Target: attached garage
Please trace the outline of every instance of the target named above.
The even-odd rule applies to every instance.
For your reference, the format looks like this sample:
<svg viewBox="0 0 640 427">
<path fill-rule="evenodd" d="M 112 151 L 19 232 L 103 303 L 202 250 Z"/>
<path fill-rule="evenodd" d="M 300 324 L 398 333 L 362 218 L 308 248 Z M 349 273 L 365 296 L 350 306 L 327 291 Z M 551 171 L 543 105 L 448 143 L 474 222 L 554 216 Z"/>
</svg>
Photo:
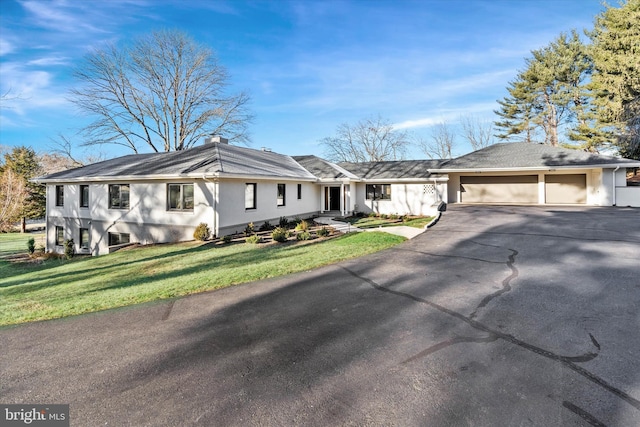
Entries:
<svg viewBox="0 0 640 427">
<path fill-rule="evenodd" d="M 548 204 L 586 204 L 587 200 L 587 181 L 586 174 L 564 174 L 560 175 L 545 175 L 545 202 Z"/>
<path fill-rule="evenodd" d="M 538 204 L 538 175 L 489 176 L 483 176 L 460 176 L 460 198 L 462 203 L 513 203 Z"/>
</svg>

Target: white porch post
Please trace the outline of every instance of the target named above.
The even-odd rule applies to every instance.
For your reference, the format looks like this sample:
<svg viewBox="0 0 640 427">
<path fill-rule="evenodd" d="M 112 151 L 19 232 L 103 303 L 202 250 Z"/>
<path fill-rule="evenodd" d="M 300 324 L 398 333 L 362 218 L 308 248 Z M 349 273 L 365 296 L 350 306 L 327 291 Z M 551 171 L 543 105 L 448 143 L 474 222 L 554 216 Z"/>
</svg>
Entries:
<svg viewBox="0 0 640 427">
<path fill-rule="evenodd" d="M 321 188 L 320 202 L 321 204 L 320 209 L 320 213 L 324 213 L 325 199 L 326 186 L 322 185 Z"/>
</svg>

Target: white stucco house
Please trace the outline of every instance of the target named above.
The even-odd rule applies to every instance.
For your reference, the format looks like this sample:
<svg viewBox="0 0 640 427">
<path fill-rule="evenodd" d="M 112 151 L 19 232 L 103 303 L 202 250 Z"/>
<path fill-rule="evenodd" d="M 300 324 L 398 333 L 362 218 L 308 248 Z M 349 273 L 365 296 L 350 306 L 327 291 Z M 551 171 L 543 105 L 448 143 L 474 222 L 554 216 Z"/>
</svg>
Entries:
<svg viewBox="0 0 640 427">
<path fill-rule="evenodd" d="M 207 223 L 215 236 L 221 236 L 242 231 L 249 222 L 259 225 L 266 220 L 276 224 L 280 217 L 304 218 L 325 213 L 348 215 L 353 211 L 421 215 L 433 214 L 440 203 L 579 204 L 597 206 L 640 206 L 640 187 L 626 187 L 625 168 L 639 168 L 640 162 L 533 144 L 515 143 L 497 144 L 452 160 L 411 160 L 405 161 L 335 164 L 315 156 L 293 156 L 229 145 L 224 138 L 213 137 L 203 145 L 177 152 L 129 155 L 37 178 L 36 181 L 47 186 L 46 250 L 62 252 L 64 239 L 73 239 L 78 253 L 101 255 L 135 241 L 143 244 L 192 240 L 195 227 L 200 223 Z"/>
</svg>

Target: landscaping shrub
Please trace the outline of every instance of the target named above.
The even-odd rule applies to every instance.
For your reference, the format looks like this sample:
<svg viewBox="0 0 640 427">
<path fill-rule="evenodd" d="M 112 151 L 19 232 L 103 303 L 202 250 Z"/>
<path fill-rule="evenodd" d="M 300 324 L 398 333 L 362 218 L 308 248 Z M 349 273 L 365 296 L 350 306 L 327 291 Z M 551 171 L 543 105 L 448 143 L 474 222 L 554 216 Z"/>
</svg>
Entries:
<svg viewBox="0 0 640 427">
<path fill-rule="evenodd" d="M 289 220 L 286 217 L 282 216 L 279 219 L 279 227 L 283 228 L 287 228 L 289 224 Z"/>
<path fill-rule="evenodd" d="M 225 243 L 230 243 L 232 240 L 232 236 L 230 235 L 226 235 L 222 237 L 222 241 Z"/>
<path fill-rule="evenodd" d="M 30 255 L 34 254 L 35 250 L 35 239 L 32 237 L 31 236 L 28 240 L 27 244 L 28 252 Z"/>
<path fill-rule="evenodd" d="M 396 214 L 390 214 L 389 217 L 390 220 L 396 220 L 398 219 L 398 215 Z"/>
<path fill-rule="evenodd" d="M 204 241 L 208 240 L 211 234 L 211 232 L 209 226 L 205 223 L 200 223 L 196 228 L 193 235 L 194 239 L 198 240 L 199 241 Z"/>
<path fill-rule="evenodd" d="M 67 239 L 63 241 L 64 249 L 64 255 L 66 259 L 70 259 L 74 256 L 75 252 L 75 248 L 74 241 L 73 239 Z"/>
<path fill-rule="evenodd" d="M 244 234 L 247 236 L 254 234 L 255 230 L 255 228 L 253 222 L 249 222 L 251 223 L 248 223 L 244 230 Z"/>
<path fill-rule="evenodd" d="M 326 227 L 322 227 L 321 229 L 317 231 L 317 235 L 321 237 L 325 237 L 329 235 L 330 233 L 330 232 Z"/>
<path fill-rule="evenodd" d="M 260 226 L 259 231 L 270 231 L 274 229 L 274 226 L 269 223 L 269 221 L 266 221 Z"/>
<path fill-rule="evenodd" d="M 275 241 L 280 242 L 284 242 L 288 239 L 289 235 L 289 231 L 286 229 L 282 227 L 278 227 L 273 230 L 272 235 L 272 239 Z"/>
<path fill-rule="evenodd" d="M 311 238 L 311 234 L 307 231 L 302 231 L 296 234 L 296 239 L 299 241 L 305 240 L 309 240 Z"/>
<path fill-rule="evenodd" d="M 262 240 L 261 236 L 255 235 L 250 236 L 245 239 L 245 242 L 249 244 L 257 244 L 262 242 Z"/>
<path fill-rule="evenodd" d="M 296 224 L 295 229 L 297 231 L 307 231 L 308 229 L 308 224 L 305 220 L 301 220 L 300 222 Z"/>
<path fill-rule="evenodd" d="M 369 218 L 373 218 L 377 216 L 375 212 L 370 212 L 368 215 Z"/>
<path fill-rule="evenodd" d="M 295 217 L 291 222 L 296 226 L 303 221 L 301 218 L 297 217 Z"/>
</svg>

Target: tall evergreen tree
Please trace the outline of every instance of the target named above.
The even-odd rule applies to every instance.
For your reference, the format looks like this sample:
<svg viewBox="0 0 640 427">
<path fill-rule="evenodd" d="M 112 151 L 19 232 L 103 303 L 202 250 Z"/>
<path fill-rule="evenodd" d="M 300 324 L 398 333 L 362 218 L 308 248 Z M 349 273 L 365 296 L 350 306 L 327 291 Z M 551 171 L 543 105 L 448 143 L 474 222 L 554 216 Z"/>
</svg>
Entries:
<svg viewBox="0 0 640 427">
<path fill-rule="evenodd" d="M 515 80 L 509 83 L 508 96 L 498 102 L 501 108 L 494 112 L 502 119 L 494 122 L 500 132 L 496 136 L 502 139 L 521 139 L 528 142 L 543 142 L 536 139 L 540 131 L 544 137 L 544 143 L 557 147 L 560 142 L 560 131 L 564 125 L 575 123 L 577 107 L 584 104 L 587 94 L 584 81 L 591 71 L 591 61 L 577 32 L 575 30 L 569 35 L 563 33 L 554 41 L 544 48 L 532 51 L 532 57 L 526 60 L 526 68 L 518 74 Z"/>
<path fill-rule="evenodd" d="M 640 160 L 640 0 L 627 0 L 618 8 L 609 7 L 595 18 L 595 29 L 590 34 L 592 44 L 590 49 L 594 64 L 594 70 L 590 87 L 593 94 L 593 111 L 596 121 L 595 125 L 588 130 L 601 139 L 608 139 L 614 143 L 623 156 Z"/>
</svg>

